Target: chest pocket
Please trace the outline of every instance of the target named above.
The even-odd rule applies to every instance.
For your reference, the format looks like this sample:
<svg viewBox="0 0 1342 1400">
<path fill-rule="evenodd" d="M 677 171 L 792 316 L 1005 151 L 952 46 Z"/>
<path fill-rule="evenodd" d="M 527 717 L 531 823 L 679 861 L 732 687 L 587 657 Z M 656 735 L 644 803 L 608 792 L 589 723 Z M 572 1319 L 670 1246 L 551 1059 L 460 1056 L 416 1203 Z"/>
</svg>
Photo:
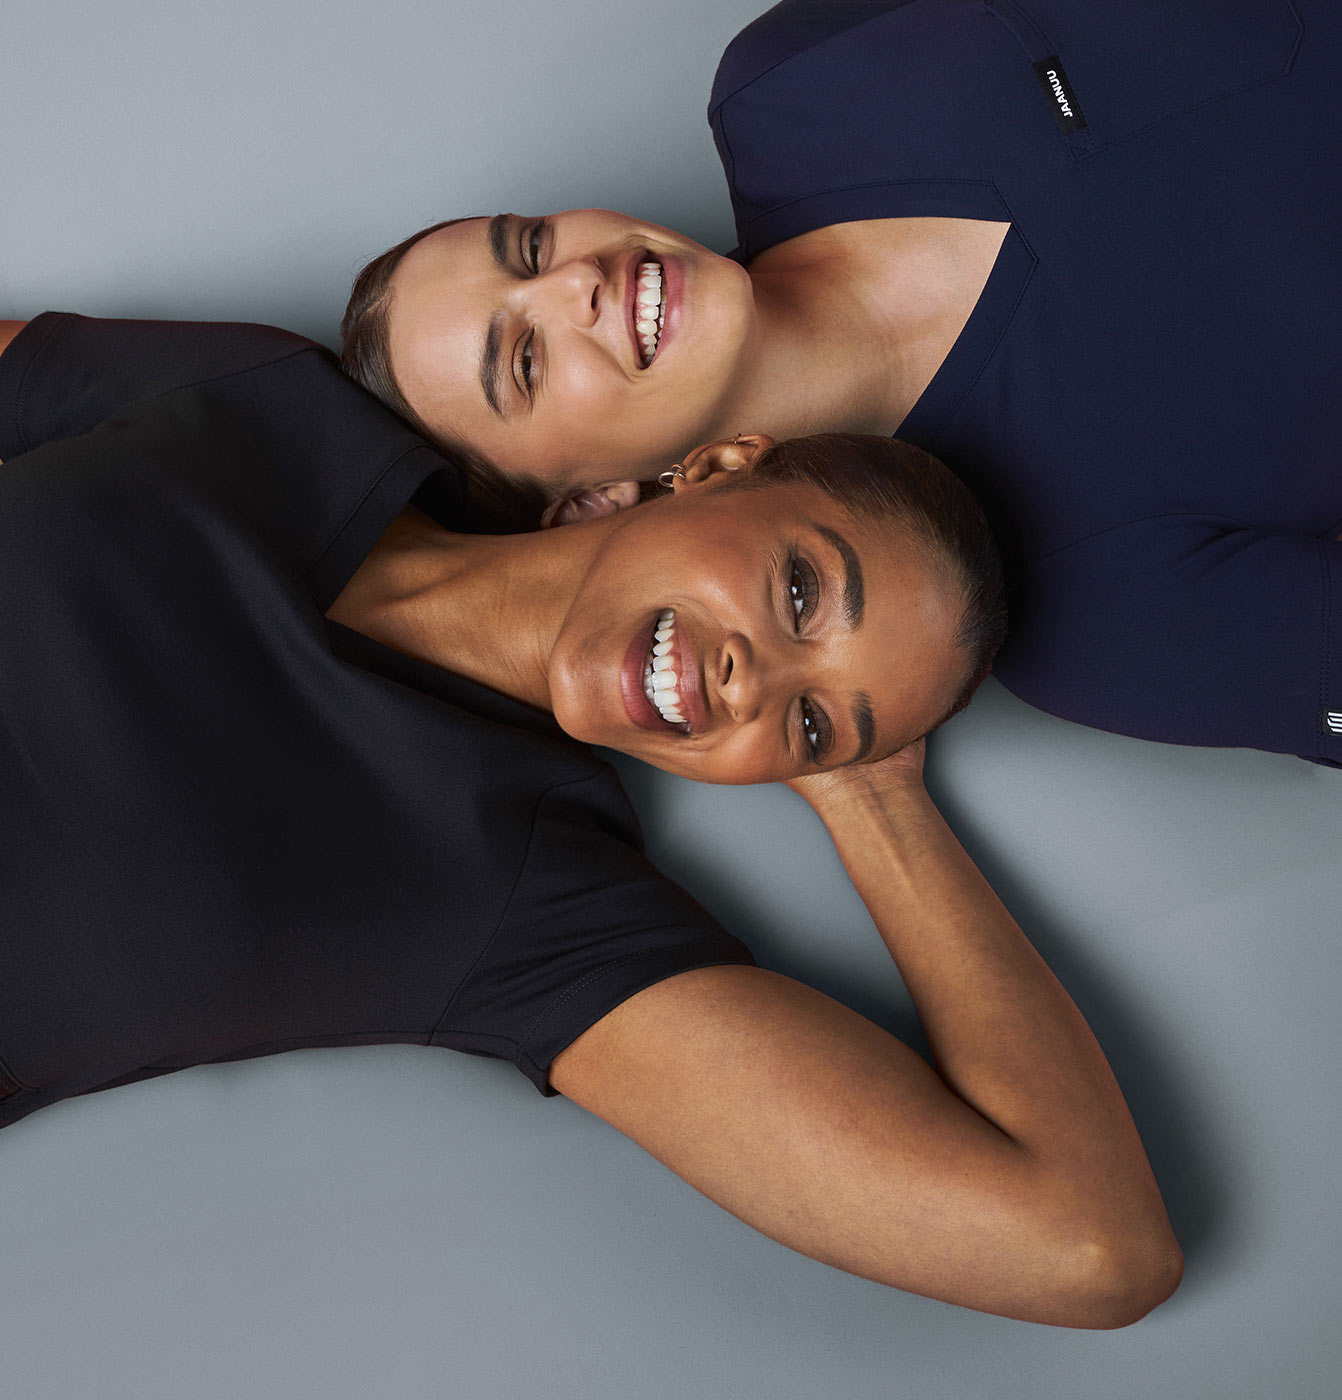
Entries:
<svg viewBox="0 0 1342 1400">
<path fill-rule="evenodd" d="M 1292 66 L 1304 27 L 1291 0 L 1123 0 L 1119 3 L 1077 0 L 983 0 L 984 7 L 1012 33 L 1035 72 L 1042 102 L 1051 109 L 1061 136 L 1075 158 L 1081 158 L 1287 74 Z"/>
</svg>

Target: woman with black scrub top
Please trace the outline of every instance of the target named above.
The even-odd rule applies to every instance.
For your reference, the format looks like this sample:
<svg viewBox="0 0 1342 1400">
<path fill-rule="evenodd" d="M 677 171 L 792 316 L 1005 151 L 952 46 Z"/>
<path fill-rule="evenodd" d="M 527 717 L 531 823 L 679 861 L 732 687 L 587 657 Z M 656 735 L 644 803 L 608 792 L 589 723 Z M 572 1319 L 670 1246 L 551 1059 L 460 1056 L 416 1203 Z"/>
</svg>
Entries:
<svg viewBox="0 0 1342 1400">
<path fill-rule="evenodd" d="M 563 1093 L 620 1128 L 714 1200 L 771 1236 L 844 1270 L 979 1309 L 1071 1326 L 1118 1327 L 1143 1315 L 1177 1286 L 1181 1263 L 1154 1180 L 1112 1074 L 1085 1023 L 936 814 L 921 783 L 922 734 L 968 696 L 1000 639 L 1000 571 L 983 518 L 964 489 L 922 452 L 879 438 L 780 445 L 744 436 L 705 446 L 671 471 L 671 494 L 637 509 L 529 536 L 461 534 L 458 472 L 308 342 L 268 328 L 111 322 L 48 314 L 20 331 L 0 360 L 0 1124 L 65 1098 L 197 1064 L 316 1046 L 405 1041 L 509 1059 L 545 1094 Z M 647 862 L 629 803 L 590 741 L 708 781 L 788 780 L 820 813 L 925 1019 L 936 1069 L 874 1024 L 808 987 L 754 966 L 749 952 Z M 874 479 L 903 503 L 848 506 Z"/>
<path fill-rule="evenodd" d="M 1013 629 L 994 673 L 1016 694 L 1047 711 L 1100 728 L 1169 742 L 1264 748 L 1335 766 L 1342 760 L 1342 264 L 1337 231 L 1342 225 L 1342 6 L 1319 0 L 784 0 L 732 41 L 715 76 L 709 113 L 734 208 L 738 248 L 729 260 L 669 231 L 616 215 L 517 216 L 500 229 L 503 264 L 491 265 L 485 220 L 442 229 L 410 248 L 390 275 L 379 356 L 376 319 L 352 323 L 348 365 L 438 434 L 562 493 L 617 481 L 626 460 L 648 477 L 691 443 L 749 428 L 782 437 L 826 430 L 896 433 L 944 459 L 983 501 L 1010 566 Z M 482 394 L 479 346 L 497 310 L 506 368 L 498 414 Z"/>
</svg>

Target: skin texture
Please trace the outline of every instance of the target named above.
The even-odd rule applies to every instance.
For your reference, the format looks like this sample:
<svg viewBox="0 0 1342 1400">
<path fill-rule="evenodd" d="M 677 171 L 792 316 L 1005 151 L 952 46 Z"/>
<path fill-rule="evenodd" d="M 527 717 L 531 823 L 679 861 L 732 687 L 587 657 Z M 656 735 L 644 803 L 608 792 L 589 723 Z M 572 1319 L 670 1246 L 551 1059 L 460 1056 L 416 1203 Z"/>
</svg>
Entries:
<svg viewBox="0 0 1342 1400">
<path fill-rule="evenodd" d="M 552 1064 L 553 1086 L 628 1135 L 702 1192 L 758 1230 L 825 1263 L 884 1283 L 977 1309 L 1063 1326 L 1110 1328 L 1133 1323 L 1177 1288 L 1183 1263 L 1134 1127 L 1102 1053 L 1076 1009 L 946 828 L 922 787 L 922 742 L 882 763 L 804 779 L 795 785 L 822 817 L 920 1012 L 936 1057 L 935 1069 L 874 1024 L 810 988 L 760 968 L 709 967 L 670 978 L 635 995 L 578 1037 Z"/>
<path fill-rule="evenodd" d="M 443 437 L 473 448 L 504 472 L 525 472 L 561 495 L 619 480 L 650 478 L 694 444 L 749 428 L 778 438 L 831 430 L 892 434 L 932 378 L 973 311 L 1009 226 L 975 220 L 914 218 L 862 221 L 814 231 L 771 249 L 744 268 L 680 235 L 609 211 L 578 210 L 544 217 L 508 217 L 505 266 L 498 266 L 489 252 L 488 219 L 471 220 L 429 235 L 411 248 L 392 278 L 388 316 L 392 371 L 411 406 Z M 684 274 L 678 325 L 646 369 L 638 365 L 624 294 L 629 265 L 639 250 L 676 261 Z M 508 371 L 503 417 L 490 410 L 480 383 L 481 346 L 497 313 Z M 531 397 L 521 389 L 528 369 L 536 383 Z"/>
<path fill-rule="evenodd" d="M 730 488 L 766 440 L 713 445 L 693 457 L 669 497 L 624 512 L 532 536 L 452 536 L 421 517 L 408 516 L 387 535 L 336 602 L 331 615 L 348 626 L 548 710 L 572 737 L 621 750 L 671 772 L 709 782 L 744 783 L 787 779 L 851 761 L 861 745 L 854 706 L 865 692 L 874 725 L 869 755 L 890 753 L 929 728 L 949 708 L 964 680 L 965 660 L 953 643 L 961 602 L 946 573 L 901 530 L 858 521 L 817 488 L 791 485 L 741 492 Z M 684 724 L 640 727 L 625 705 L 628 658 L 634 647 L 640 693 L 643 660 L 659 615 L 669 607 L 676 615 L 677 666 L 698 679 L 696 708 Z M 854 626 L 845 607 L 849 569 L 826 531 L 848 543 L 864 576 L 866 597 L 860 626 Z M 500 635 L 516 639 L 507 657 L 490 640 Z"/>
</svg>

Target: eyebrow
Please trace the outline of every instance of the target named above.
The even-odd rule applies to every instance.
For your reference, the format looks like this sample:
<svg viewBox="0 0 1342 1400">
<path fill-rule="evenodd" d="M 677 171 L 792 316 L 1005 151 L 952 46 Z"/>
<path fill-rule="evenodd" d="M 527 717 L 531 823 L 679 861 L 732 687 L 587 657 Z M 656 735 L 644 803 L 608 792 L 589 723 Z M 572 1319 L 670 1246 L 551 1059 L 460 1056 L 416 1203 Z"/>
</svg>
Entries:
<svg viewBox="0 0 1342 1400">
<path fill-rule="evenodd" d="M 508 239 L 510 215 L 501 213 L 493 216 L 487 225 L 487 238 L 492 259 L 500 270 L 507 270 L 508 258 Z"/>
<path fill-rule="evenodd" d="M 480 380 L 486 401 L 495 414 L 502 418 L 506 416 L 503 405 L 505 373 L 501 357 L 501 348 L 504 317 L 502 312 L 496 311 L 491 317 L 483 345 L 480 366 Z M 511 215 L 497 214 L 489 220 L 487 228 L 487 241 L 491 258 L 500 269 L 507 271 L 509 222 Z"/>
<path fill-rule="evenodd" d="M 480 365 L 480 380 L 486 400 L 493 411 L 501 418 L 505 416 L 501 403 L 503 386 L 504 370 L 500 353 L 504 318 L 502 312 L 495 312 L 491 317 L 485 338 Z"/>
<path fill-rule="evenodd" d="M 840 555 L 845 573 L 843 608 L 845 616 L 851 628 L 856 629 L 862 625 L 865 603 L 865 588 L 863 572 L 857 553 L 842 535 L 835 531 L 811 521 L 812 526 Z"/>
<path fill-rule="evenodd" d="M 870 696 L 864 691 L 857 691 L 853 699 L 852 708 L 853 721 L 858 733 L 859 745 L 852 762 L 860 764 L 870 753 L 875 741 L 875 721 Z"/>
</svg>

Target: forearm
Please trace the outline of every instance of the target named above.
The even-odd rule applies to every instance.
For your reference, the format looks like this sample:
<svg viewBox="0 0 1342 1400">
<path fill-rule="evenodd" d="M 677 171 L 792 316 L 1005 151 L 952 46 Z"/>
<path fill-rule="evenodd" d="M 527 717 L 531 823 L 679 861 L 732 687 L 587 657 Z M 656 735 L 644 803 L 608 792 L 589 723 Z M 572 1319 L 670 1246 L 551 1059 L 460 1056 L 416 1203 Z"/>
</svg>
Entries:
<svg viewBox="0 0 1342 1400">
<path fill-rule="evenodd" d="M 1026 1152 L 1056 1200 L 1060 1228 L 1071 1228 L 1082 1214 L 1164 1223 L 1164 1211 L 1141 1144 L 1109 1066 L 1080 1013 L 960 846 L 919 783 L 880 785 L 854 777 L 828 803 L 817 803 L 847 869 L 899 969 L 920 1014 L 942 1079 L 960 1098 Z"/>
</svg>

